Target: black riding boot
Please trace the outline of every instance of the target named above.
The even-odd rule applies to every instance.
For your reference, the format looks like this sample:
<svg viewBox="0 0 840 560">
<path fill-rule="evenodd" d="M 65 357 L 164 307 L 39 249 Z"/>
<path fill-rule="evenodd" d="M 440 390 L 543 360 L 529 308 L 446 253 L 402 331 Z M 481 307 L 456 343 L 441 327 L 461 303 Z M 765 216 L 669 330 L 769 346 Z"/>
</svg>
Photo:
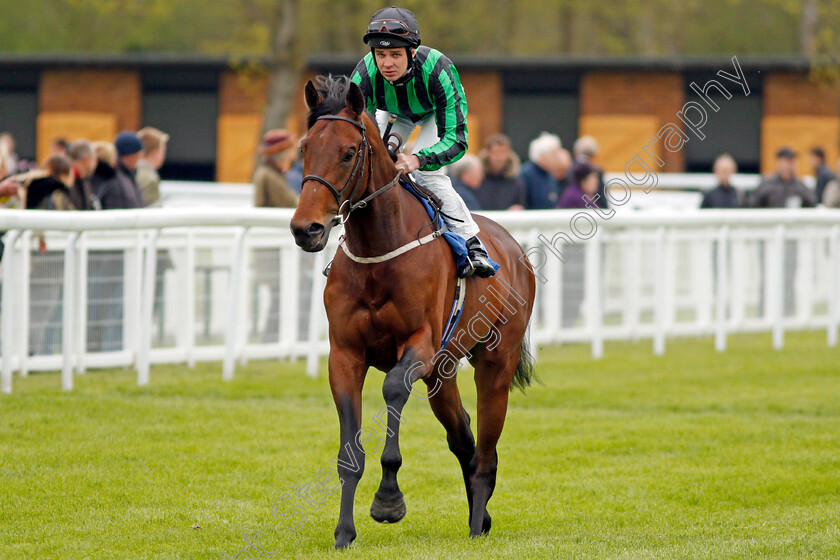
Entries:
<svg viewBox="0 0 840 560">
<path fill-rule="evenodd" d="M 469 262 L 464 265 L 459 271 L 459 277 L 467 277 L 474 274 L 482 278 L 487 278 L 494 275 L 495 271 L 490 262 L 489 256 L 478 238 L 475 236 L 466 241 Z"/>
</svg>

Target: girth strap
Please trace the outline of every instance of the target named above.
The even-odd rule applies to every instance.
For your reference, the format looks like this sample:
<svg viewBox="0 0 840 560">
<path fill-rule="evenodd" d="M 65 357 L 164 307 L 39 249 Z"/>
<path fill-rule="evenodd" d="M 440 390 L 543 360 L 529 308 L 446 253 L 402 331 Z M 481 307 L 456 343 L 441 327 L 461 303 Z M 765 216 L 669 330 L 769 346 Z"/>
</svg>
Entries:
<svg viewBox="0 0 840 560">
<path fill-rule="evenodd" d="M 384 262 L 390 260 L 410 251 L 422 245 L 427 244 L 442 236 L 447 229 L 444 227 L 421 238 L 408 243 L 394 250 L 379 256 L 373 257 L 360 257 L 353 254 L 347 246 L 346 241 L 343 236 L 340 242 L 340 246 L 346 255 L 355 262 L 362 264 L 372 264 Z"/>
</svg>

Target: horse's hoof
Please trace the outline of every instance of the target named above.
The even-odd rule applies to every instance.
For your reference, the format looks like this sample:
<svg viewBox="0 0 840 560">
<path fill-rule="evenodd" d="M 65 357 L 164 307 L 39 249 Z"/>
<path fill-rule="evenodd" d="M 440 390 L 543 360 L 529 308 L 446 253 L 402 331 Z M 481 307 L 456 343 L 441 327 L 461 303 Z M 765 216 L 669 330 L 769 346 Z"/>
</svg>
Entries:
<svg viewBox="0 0 840 560">
<path fill-rule="evenodd" d="M 355 534 L 343 534 L 336 536 L 334 547 L 336 549 L 347 549 L 351 545 L 355 538 Z"/>
<path fill-rule="evenodd" d="M 374 520 L 380 523 L 395 523 L 400 521 L 406 514 L 406 506 L 402 492 L 397 498 L 391 500 L 382 500 L 377 493 L 371 506 L 370 514 Z"/>
<path fill-rule="evenodd" d="M 491 516 L 485 511 L 480 532 L 476 532 L 471 529 L 470 536 L 472 538 L 476 538 L 481 537 L 488 534 L 491 528 Z"/>
</svg>

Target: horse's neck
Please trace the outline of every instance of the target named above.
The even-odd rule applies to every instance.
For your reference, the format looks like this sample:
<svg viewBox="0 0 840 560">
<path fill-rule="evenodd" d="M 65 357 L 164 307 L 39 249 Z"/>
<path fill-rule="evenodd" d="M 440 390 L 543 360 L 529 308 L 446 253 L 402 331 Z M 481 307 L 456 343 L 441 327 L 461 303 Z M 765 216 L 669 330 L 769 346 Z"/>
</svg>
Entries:
<svg viewBox="0 0 840 560">
<path fill-rule="evenodd" d="M 349 249 L 353 254 L 364 257 L 378 256 L 389 252 L 408 242 L 416 236 L 416 230 L 413 235 L 410 228 L 419 229 L 416 225 L 417 219 L 413 216 L 406 198 L 407 194 L 401 186 L 397 185 L 371 200 L 367 207 L 353 212 L 345 225 L 346 236 Z M 366 197 L 393 180 L 396 171 L 390 166 L 374 162 L 372 173 L 362 197 Z"/>
</svg>

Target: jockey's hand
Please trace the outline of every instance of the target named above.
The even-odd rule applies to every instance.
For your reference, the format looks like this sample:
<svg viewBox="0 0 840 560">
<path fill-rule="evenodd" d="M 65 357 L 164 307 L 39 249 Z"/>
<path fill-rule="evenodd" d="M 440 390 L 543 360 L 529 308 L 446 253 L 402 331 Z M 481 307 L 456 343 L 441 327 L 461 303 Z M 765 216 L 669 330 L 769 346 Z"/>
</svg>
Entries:
<svg viewBox="0 0 840 560">
<path fill-rule="evenodd" d="M 407 155 L 403 153 L 397 154 L 396 168 L 404 175 L 416 171 L 420 166 L 420 162 L 418 157 L 414 155 Z"/>
</svg>

